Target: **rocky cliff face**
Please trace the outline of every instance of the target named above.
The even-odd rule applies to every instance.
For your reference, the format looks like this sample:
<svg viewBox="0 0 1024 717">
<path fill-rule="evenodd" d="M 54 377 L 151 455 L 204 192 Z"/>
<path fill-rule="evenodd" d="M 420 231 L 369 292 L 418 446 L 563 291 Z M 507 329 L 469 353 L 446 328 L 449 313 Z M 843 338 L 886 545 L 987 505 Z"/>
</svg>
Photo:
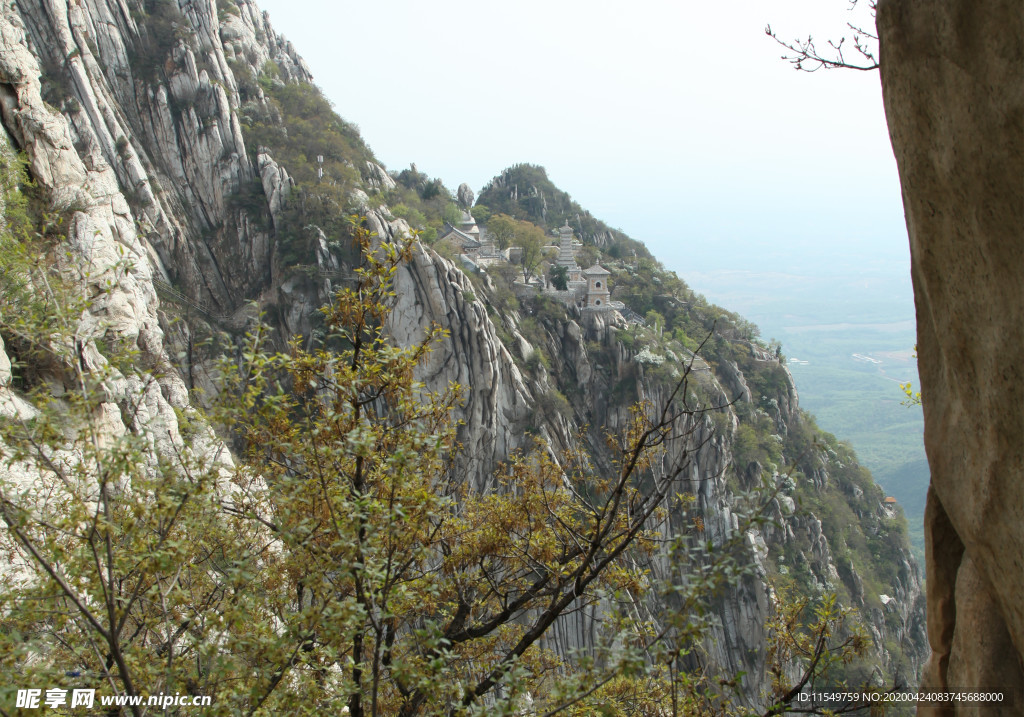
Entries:
<svg viewBox="0 0 1024 717">
<path fill-rule="evenodd" d="M 0 109 L 6 134 L 3 151 L 7 156 L 13 155 L 8 139 L 27 154 L 31 174 L 48 199 L 51 211 L 66 216 L 67 250 L 56 258 L 62 273 L 74 277 L 83 295 L 94 297 L 75 328 L 85 369 L 98 371 L 108 365 L 96 343 L 116 340 L 139 350 L 139 364 L 151 367 L 151 371 L 110 377 L 105 388 L 107 400 L 102 407 L 102 431 L 118 434 L 143 426 L 162 426 L 172 443 L 180 442 L 176 410 L 187 411 L 189 404 L 188 391 L 168 360 L 158 314 L 159 304 L 153 285 L 154 267 L 150 245 L 137 233 L 135 220 L 113 167 L 105 161 L 95 145 L 76 149 L 76 130 L 71 120 L 44 103 L 40 94 L 39 66 L 20 16 L 6 5 L 0 19 Z M 33 411 L 10 389 L 10 358 L 4 353 L 0 362 L 7 369 L 0 371 L 0 406 L 5 415 L 31 415 Z M 49 378 L 60 387 L 66 378 L 57 372 Z"/>
<path fill-rule="evenodd" d="M 932 651 L 921 689 L 1003 692 L 1004 703 L 932 705 L 918 714 L 1009 714 L 1019 712 L 1024 695 L 1024 602 L 1021 598 L 1024 569 L 1024 441 L 1024 376 L 1016 359 L 1024 349 L 1021 228 L 1024 224 L 1024 14 L 1018 2 L 973 3 L 960 0 L 883 0 L 878 9 L 884 97 L 889 127 L 899 169 L 911 248 L 927 451 L 931 474 L 925 525 L 928 568 L 928 627 Z"/>
<path fill-rule="evenodd" d="M 514 451 L 525 447 L 522 430 L 534 405 L 534 400 L 508 350 L 498 338 L 483 303 L 474 296 L 472 283 L 459 269 L 433 252 L 419 251 L 399 275 L 396 282 L 397 300 L 391 319 L 391 330 L 396 339 L 408 345 L 422 337 L 429 326 L 436 324 L 448 330 L 448 336 L 430 355 L 423 369 L 423 380 L 435 391 L 456 382 L 463 390 L 460 417 L 466 423 L 460 439 L 464 447 L 465 467 L 475 484 L 482 489 L 488 485 L 495 465 Z M 371 220 L 383 231 L 380 219 L 375 215 Z"/>
<path fill-rule="evenodd" d="M 693 546 L 705 540 L 716 546 L 724 545 L 742 519 L 742 491 L 753 490 L 764 475 L 785 487 L 765 505 L 765 521 L 746 530 L 744 550 L 753 571 L 714 604 L 712 624 L 703 647 L 703 659 L 727 674 L 744 673 L 744 693 L 755 696 L 765 690 L 766 623 L 781 588 L 810 594 L 839 591 L 845 602 L 859 610 L 876 647 L 871 660 L 907 685 L 914 681 L 927 653 L 923 598 L 918 570 L 904 542 L 885 531 L 896 518 L 846 447 L 804 441 L 815 433 L 800 410 L 793 379 L 785 367 L 762 351 L 755 354 L 744 341 L 735 345 L 750 353 L 742 368 L 729 360 L 708 363 L 691 352 L 661 357 L 626 341 L 637 330 L 612 314 L 571 311 L 565 316 L 542 306 L 534 313 L 542 330 L 515 343 L 516 359 L 525 367 L 537 406 L 533 419 L 537 431 L 554 446 L 567 446 L 582 432 L 596 461 L 609 461 L 603 432 L 617 433 L 625 424 L 633 398 L 662 406 L 674 383 L 661 373 L 666 367 L 676 375 L 692 358 L 694 367 L 689 387 L 697 398 L 693 406 L 726 406 L 694 417 L 692 440 L 693 457 L 679 490 L 693 493 L 693 510 L 672 514 L 663 528 L 663 536 L 693 533 L 693 524 L 701 526 Z M 783 477 L 774 464 L 744 463 L 740 456 L 744 427 L 758 420 L 769 426 L 786 462 L 795 466 Z M 652 583 L 686 581 L 686 575 L 712 556 L 694 557 L 682 570 L 675 557 L 663 552 L 648 565 Z M 873 552 L 886 551 L 892 569 L 884 575 L 861 575 L 854 544 L 867 538 Z M 580 647 L 579 639 L 594 629 L 578 614 L 570 631 L 563 626 L 554 638 L 567 648 Z M 752 395 L 745 372 L 756 386 L 762 370 L 774 370 L 781 378 L 770 395 Z M 567 404 L 547 420 L 546 397 L 555 392 L 568 396 Z M 666 603 L 646 605 L 646 618 L 659 626 L 665 618 Z M 511 333 L 523 328 L 523 316 L 505 315 L 499 322 Z M 537 350 L 552 358 L 549 366 L 529 360 Z M 841 520 L 834 512 L 839 504 L 846 512 Z"/>
<path fill-rule="evenodd" d="M 180 413 L 190 411 L 187 386 L 211 385 L 190 353 L 194 337 L 212 327 L 238 333 L 253 316 L 247 299 L 268 310 L 282 337 L 315 336 L 314 310 L 327 301 L 348 267 L 330 232 L 311 225 L 309 264 L 295 272 L 283 260 L 294 171 L 265 147 L 246 147 L 242 110 L 269 107 L 260 82 L 303 83 L 311 79 L 302 60 L 248 0 L 215 5 L 212 1 L 86 0 L 71 5 L 50 0 L 19 0 L 0 12 L 0 104 L 4 127 L 55 211 L 69 214 L 69 263 L 90 268 L 84 289 L 99 297 L 82 321 L 87 361 L 101 362 L 94 339 L 113 338 L 137 345 L 149 370 L 124 378 L 111 394 L 111 431 L 131 430 L 118 404 L 144 396 L 146 411 L 132 420 L 163 420 L 174 435 Z M 742 538 L 751 572 L 715 604 L 703 657 L 726 674 L 745 672 L 745 692 L 753 703 L 767 687 L 764 665 L 765 625 L 780 581 L 810 592 L 841 590 L 866 619 L 879 663 L 912 676 L 921 660 L 920 585 L 904 546 L 892 546 L 892 572 L 868 577 L 853 558 L 862 543 L 882 551 L 893 518 L 865 486 L 850 453 L 835 445 L 814 446 L 801 416 L 792 379 L 779 362 L 730 337 L 717 337 L 733 358 L 695 362 L 694 399 L 709 405 L 737 404 L 691 419 L 694 453 L 684 483 L 695 509 L 670 517 L 663 527 L 666 537 L 699 524 L 691 542 L 719 545 L 739 526 L 737 495 L 757 483 L 763 471 L 779 483 L 781 464 L 739 460 L 753 424 L 763 427 L 760 437 L 781 447 L 764 450 L 794 466 L 790 484 L 768 504 L 768 521 L 750 527 Z M 463 385 L 462 432 L 467 475 L 480 489 L 488 485 L 494 466 L 537 434 L 558 450 L 571 448 L 582 434 L 598 466 L 611 464 L 602 431 L 622 428 L 635 398 L 657 405 L 666 398 L 667 376 L 690 360 L 692 353 L 665 353 L 651 334 L 646 354 L 636 343 L 636 331 L 614 314 L 538 310 L 530 304 L 504 312 L 494 311 L 495 284 L 473 282 L 459 268 L 424 247 L 397 278 L 398 301 L 389 328 L 398 341 L 413 341 L 435 322 L 450 332 L 422 371 L 428 386 Z M 370 196 L 395 186 L 385 170 L 370 162 L 349 166 L 358 186 L 346 198 L 384 238 L 409 228 Z M 592 645 L 595 615 L 580 613 L 560 623 L 550 643 L 563 653 Z M 682 580 L 691 568 L 664 552 L 651 560 L 652 580 Z M 23 409 L 11 387 L 6 353 L 0 352 L 0 405 L 7 414 Z M 640 596 L 638 612 L 656 623 L 672 608 L 651 595 Z M 796 509 L 801 498 L 820 507 L 820 514 Z M 858 526 L 845 533 L 836 527 L 848 517 Z"/>
<path fill-rule="evenodd" d="M 38 59 L 44 88 L 67 120 L 68 150 L 111 172 L 123 192 L 142 231 L 158 277 L 178 283 L 186 293 L 212 303 L 220 312 L 230 312 L 269 283 L 272 251 L 271 237 L 240 211 L 228 206 L 228 199 L 251 181 L 278 184 L 277 168 L 269 157 L 254 165 L 244 145 L 238 114 L 239 92 L 232 66 L 258 69 L 271 60 L 286 80 L 310 80 L 307 68 L 288 43 L 276 36 L 255 4 L 243 1 L 219 15 L 214 2 L 65 3 L 29 0 L 5 11 L 11 28 L 23 28 L 23 45 Z"/>
</svg>

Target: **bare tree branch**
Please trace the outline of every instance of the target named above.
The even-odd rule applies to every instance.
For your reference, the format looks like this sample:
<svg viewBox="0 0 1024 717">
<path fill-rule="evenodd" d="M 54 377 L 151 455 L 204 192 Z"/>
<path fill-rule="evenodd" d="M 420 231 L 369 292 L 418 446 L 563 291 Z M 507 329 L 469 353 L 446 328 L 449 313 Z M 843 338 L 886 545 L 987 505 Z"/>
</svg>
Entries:
<svg viewBox="0 0 1024 717">
<path fill-rule="evenodd" d="M 879 66 L 877 43 L 878 39 L 877 35 L 857 24 L 847 22 L 846 25 L 851 35 L 841 37 L 837 40 L 827 39 L 828 50 L 819 50 L 813 37 L 809 34 L 806 40 L 796 39 L 789 41 L 781 39 L 771 25 L 766 25 L 765 34 L 788 51 L 780 58 L 792 64 L 796 70 L 808 72 L 815 72 L 821 69 L 846 69 L 864 71 L 876 70 Z M 847 59 L 844 49 L 849 47 L 848 40 L 857 56 L 853 59 Z M 869 0 L 869 8 L 873 19 L 875 12 L 876 0 Z M 853 10 L 858 5 L 858 0 L 851 0 L 849 10 Z"/>
</svg>

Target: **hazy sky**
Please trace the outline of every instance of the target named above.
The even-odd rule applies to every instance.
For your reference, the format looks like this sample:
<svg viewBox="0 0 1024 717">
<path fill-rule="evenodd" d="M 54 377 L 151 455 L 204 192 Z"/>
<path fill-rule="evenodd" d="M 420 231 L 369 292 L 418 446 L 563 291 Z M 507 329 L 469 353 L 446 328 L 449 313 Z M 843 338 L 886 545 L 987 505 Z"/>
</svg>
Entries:
<svg viewBox="0 0 1024 717">
<path fill-rule="evenodd" d="M 365 139 L 388 169 L 402 169 L 412 162 L 453 189 L 465 181 L 476 191 L 509 164 L 524 162 L 545 165 L 552 180 L 600 218 L 648 244 L 659 258 L 682 275 L 725 268 L 790 270 L 873 258 L 903 266 L 907 261 L 906 236 L 896 172 L 885 124 L 877 72 L 829 71 L 798 73 L 779 58 L 781 51 L 763 32 L 768 22 L 784 37 L 812 34 L 821 41 L 851 18 L 846 0 L 735 0 L 731 2 L 524 0 L 496 3 L 463 0 L 344 2 L 260 0 L 276 30 L 292 40 L 341 116 L 359 126 Z"/>
</svg>

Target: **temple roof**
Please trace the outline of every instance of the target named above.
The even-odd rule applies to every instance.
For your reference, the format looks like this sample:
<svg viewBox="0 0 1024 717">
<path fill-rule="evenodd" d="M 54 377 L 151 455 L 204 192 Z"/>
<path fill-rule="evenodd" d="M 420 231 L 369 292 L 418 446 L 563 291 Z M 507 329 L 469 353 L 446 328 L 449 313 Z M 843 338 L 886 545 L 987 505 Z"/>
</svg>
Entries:
<svg viewBox="0 0 1024 717">
<path fill-rule="evenodd" d="M 583 270 L 583 275 L 610 275 L 611 272 L 605 269 L 598 264 L 596 264 L 588 268 Z"/>
<path fill-rule="evenodd" d="M 464 242 L 475 242 L 479 245 L 478 239 L 458 229 L 447 223 L 446 223 L 437 237 L 438 240 L 454 235 Z"/>
</svg>

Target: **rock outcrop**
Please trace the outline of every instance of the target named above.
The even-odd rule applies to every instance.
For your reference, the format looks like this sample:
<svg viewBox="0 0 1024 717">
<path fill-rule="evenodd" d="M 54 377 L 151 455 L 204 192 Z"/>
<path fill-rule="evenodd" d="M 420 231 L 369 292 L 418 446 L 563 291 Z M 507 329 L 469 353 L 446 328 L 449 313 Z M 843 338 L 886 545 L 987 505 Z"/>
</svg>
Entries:
<svg viewBox="0 0 1024 717">
<path fill-rule="evenodd" d="M 431 251 L 418 247 L 411 262 L 398 274 L 395 284 L 397 299 L 391 319 L 391 331 L 397 340 L 406 345 L 421 341 L 431 324 L 445 328 L 449 334 L 431 351 L 421 377 L 430 389 L 440 391 L 453 382 L 461 387 L 461 406 L 457 417 L 465 423 L 459 434 L 467 464 L 464 468 L 480 489 L 485 487 L 497 463 L 524 446 L 522 431 L 533 403 L 533 398 L 510 354 L 498 338 L 482 302 L 475 298 L 470 280 L 450 262 Z"/>
<path fill-rule="evenodd" d="M 0 15 L 0 111 L 7 134 L 26 153 L 29 170 L 52 211 L 65 215 L 66 240 L 56 255 L 54 269 L 88 298 L 79 315 L 62 328 L 75 337 L 79 370 L 103 375 L 103 401 L 97 410 L 95 424 L 99 435 L 118 437 L 129 431 L 153 430 L 159 437 L 153 451 L 169 453 L 183 444 L 178 417 L 190 415 L 188 390 L 168 359 L 153 281 L 152 257 L 139 234 L 114 169 L 91 147 L 80 153 L 73 139 L 75 129 L 65 116 L 48 107 L 41 97 L 38 66 L 18 17 L 6 7 Z M 0 416 L 34 416 L 34 408 L 11 388 L 11 362 L 0 341 Z M 99 345 L 110 341 L 138 352 L 138 371 L 127 373 L 111 368 Z M 57 359 L 43 369 L 44 377 L 59 398 L 71 377 Z M 20 470 L 10 468 L 28 491 L 37 472 L 25 463 Z M 227 449 L 209 434 L 205 450 L 227 457 Z M 0 150 L 6 156 L 14 154 L 5 137 Z M 6 171 L 12 162 L 4 161 Z"/>
<path fill-rule="evenodd" d="M 926 523 L 928 618 L 932 652 L 922 690 L 1002 691 L 1003 703 L 965 703 L 921 708 L 920 714 L 1017 714 L 1024 703 L 1024 379 L 1019 358 L 1024 351 L 1024 107 L 1024 9 L 1017 0 L 880 0 L 878 7 L 883 91 L 890 134 L 899 170 L 911 248 L 926 445 L 931 474 Z"/>
</svg>

